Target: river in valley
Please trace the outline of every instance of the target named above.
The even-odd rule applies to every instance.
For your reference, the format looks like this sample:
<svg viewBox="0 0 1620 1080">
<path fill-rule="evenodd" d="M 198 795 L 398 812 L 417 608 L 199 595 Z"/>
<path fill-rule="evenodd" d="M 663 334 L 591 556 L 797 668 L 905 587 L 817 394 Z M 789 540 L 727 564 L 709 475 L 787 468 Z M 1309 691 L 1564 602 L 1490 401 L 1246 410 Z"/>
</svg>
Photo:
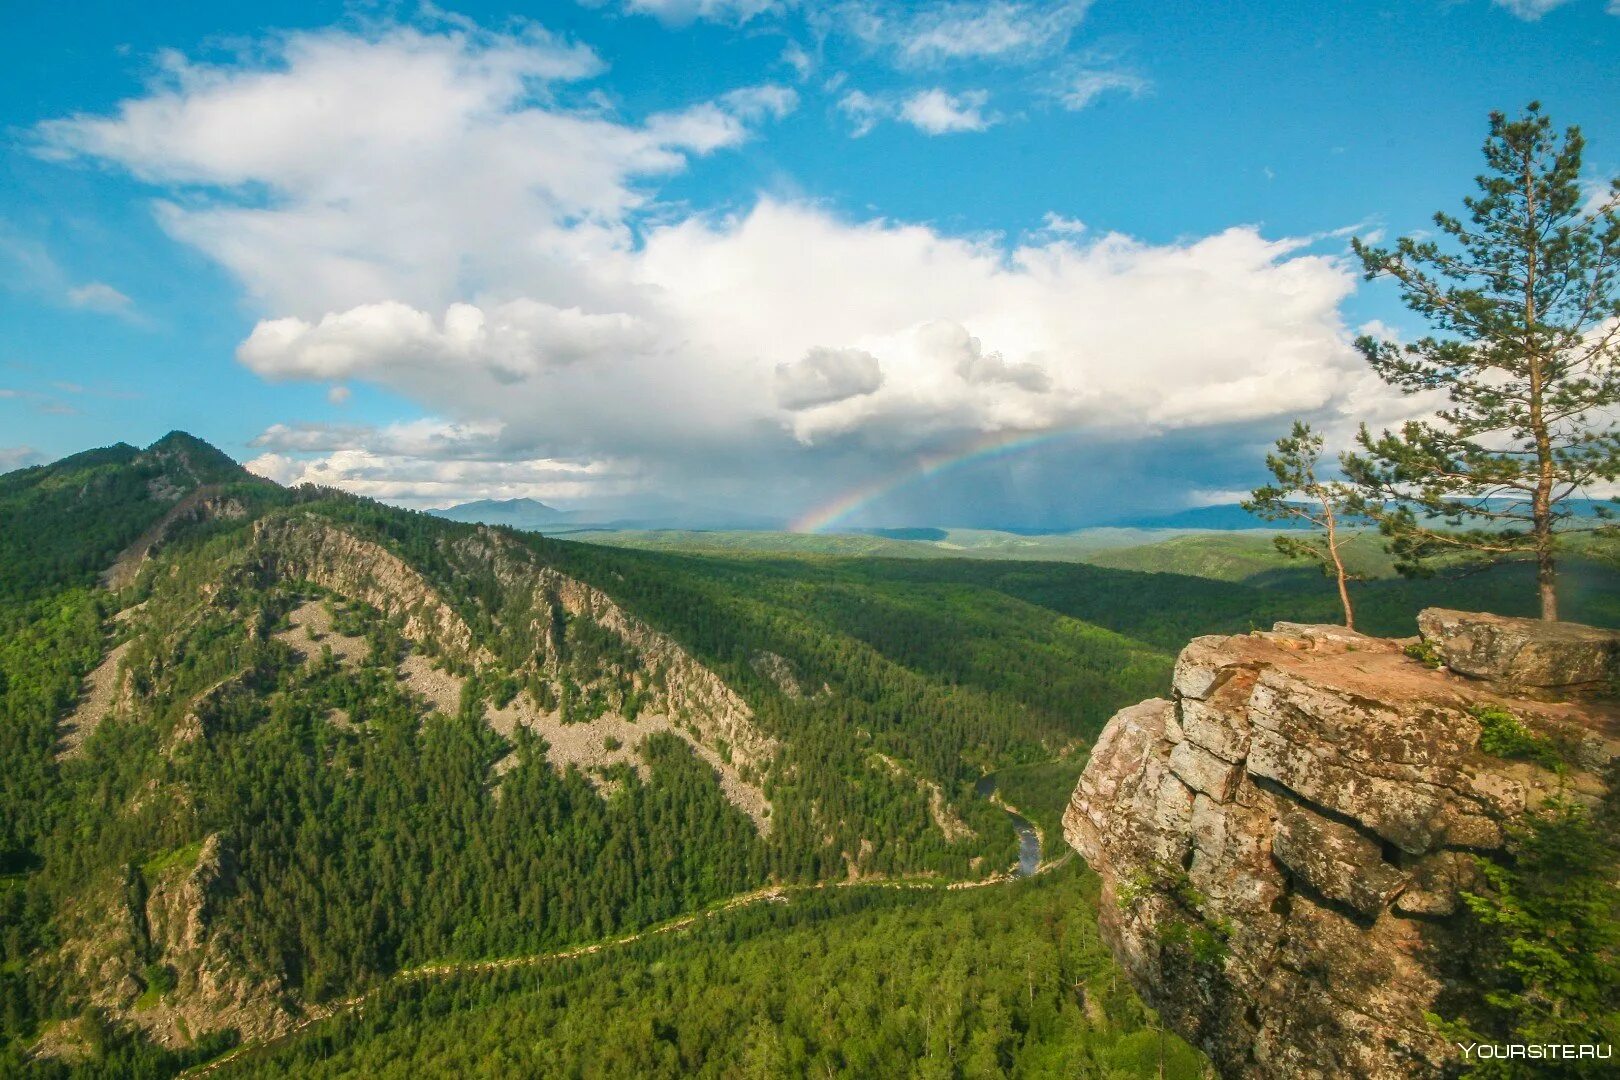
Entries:
<svg viewBox="0 0 1620 1080">
<path fill-rule="evenodd" d="M 1016 874 L 1020 877 L 1028 877 L 1034 874 L 1041 863 L 1042 851 L 1040 835 L 1031 823 L 1021 815 L 1004 804 L 997 803 L 1010 818 L 1019 842 L 1019 854 Z M 979 797 L 990 798 L 995 792 L 996 785 L 994 774 L 980 777 L 975 789 Z"/>
</svg>

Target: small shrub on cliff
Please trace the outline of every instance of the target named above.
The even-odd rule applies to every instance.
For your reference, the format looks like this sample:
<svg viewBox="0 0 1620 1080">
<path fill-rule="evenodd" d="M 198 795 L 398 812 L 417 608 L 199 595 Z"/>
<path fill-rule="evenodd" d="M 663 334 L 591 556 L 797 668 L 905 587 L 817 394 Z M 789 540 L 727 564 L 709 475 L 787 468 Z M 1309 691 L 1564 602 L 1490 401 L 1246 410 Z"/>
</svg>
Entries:
<svg viewBox="0 0 1620 1080">
<path fill-rule="evenodd" d="M 1457 1017 L 1447 1020 L 1430 1017 L 1447 1037 L 1460 1042 L 1551 1044 L 1620 1043 L 1620 839 L 1615 828 L 1614 796 L 1597 816 L 1577 804 L 1556 800 L 1509 832 L 1508 860 L 1477 859 L 1484 883 L 1481 891 L 1464 893 L 1469 948 L 1463 951 L 1466 977 L 1478 990 Z M 1581 1062 L 1486 1060 L 1473 1063 L 1466 1076 L 1496 1077 L 1584 1075 Z"/>
<path fill-rule="evenodd" d="M 1480 748 L 1485 752 L 1505 759 L 1527 760 L 1559 773 L 1565 771 L 1565 764 L 1553 740 L 1533 734 L 1509 711 L 1498 706 L 1483 705 L 1471 710 L 1481 726 Z"/>
<path fill-rule="evenodd" d="M 1427 640 L 1420 639 L 1405 646 L 1402 650 L 1406 656 L 1419 662 L 1432 669 L 1438 669 L 1443 666 L 1442 658 L 1437 648 Z"/>
<path fill-rule="evenodd" d="M 1192 922 L 1172 917 L 1161 924 L 1157 937 L 1161 949 L 1168 952 L 1184 953 L 1196 966 L 1217 967 L 1224 963 L 1229 951 L 1227 943 L 1231 932 L 1230 924 L 1222 919 L 1214 923 Z"/>
</svg>

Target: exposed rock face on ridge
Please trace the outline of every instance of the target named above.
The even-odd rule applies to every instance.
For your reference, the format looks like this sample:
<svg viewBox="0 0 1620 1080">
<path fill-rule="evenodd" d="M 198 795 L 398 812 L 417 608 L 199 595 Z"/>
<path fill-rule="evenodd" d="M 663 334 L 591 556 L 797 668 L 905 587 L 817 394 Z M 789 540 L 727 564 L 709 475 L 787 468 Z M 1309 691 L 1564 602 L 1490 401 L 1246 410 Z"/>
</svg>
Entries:
<svg viewBox="0 0 1620 1080">
<path fill-rule="evenodd" d="M 531 554 L 487 527 L 468 546 L 476 546 L 478 556 L 489 560 L 505 587 L 535 594 L 536 601 L 552 595 L 569 616 L 586 618 L 619 638 L 638 653 L 648 666 L 663 668 L 665 705 L 672 718 L 692 724 L 703 743 L 712 747 L 724 744 L 731 762 L 761 771 L 779 751 L 779 744 L 754 726 L 752 709 L 717 674 L 699 662 L 674 639 L 624 610 L 603 591 L 535 561 Z M 531 629 L 537 637 L 547 632 L 537 622 Z M 546 605 L 535 603 L 536 610 L 543 611 Z"/>
<path fill-rule="evenodd" d="M 151 1039 L 170 1047 L 185 1047 L 200 1034 L 234 1027 L 248 1039 L 265 1039 L 285 1033 L 301 1015 L 278 981 L 255 971 L 237 952 L 235 935 L 218 927 L 218 910 L 231 890 L 235 866 L 233 854 L 216 833 L 191 848 L 176 851 L 161 864 L 135 870 L 123 888 L 104 888 L 71 903 L 67 924 L 76 930 L 63 945 L 62 958 L 76 980 L 92 988 L 90 1000 L 109 1014 L 141 1027 Z"/>
<path fill-rule="evenodd" d="M 1183 651 L 1175 669 L 1172 700 L 1145 701 L 1115 715 L 1100 738 L 1064 819 L 1066 837 L 1104 878 L 1100 920 L 1110 946 L 1141 992 L 1177 1031 L 1206 1050 L 1224 1076 L 1248 1078 L 1426 1077 L 1440 1075 L 1457 1054 L 1424 1019 L 1443 989 L 1434 965 L 1454 931 L 1459 892 L 1476 873 L 1469 854 L 1500 848 L 1504 824 L 1556 793 L 1594 802 L 1606 792 L 1599 774 L 1620 752 L 1620 718 L 1610 706 L 1538 702 L 1410 659 L 1398 644 L 1332 628 L 1279 624 L 1272 633 L 1196 639 Z M 1567 775 L 1483 753 L 1477 708 L 1507 708 L 1528 730 L 1557 736 L 1573 758 Z M 1453 637 L 1465 631 L 1466 617 L 1439 619 L 1425 616 L 1426 628 L 1444 621 Z"/>
<path fill-rule="evenodd" d="M 185 521 L 240 519 L 246 515 L 246 509 L 240 501 L 222 493 L 220 485 L 203 485 L 180 497 L 177 489 L 169 488 L 166 493 L 171 492 L 179 499 L 170 510 L 144 533 L 126 548 L 102 575 L 102 582 L 108 589 L 119 590 L 133 584 L 139 572 L 157 548 L 161 546 L 174 528 Z"/>
<path fill-rule="evenodd" d="M 474 642 L 471 630 L 420 573 L 381 546 L 311 517 L 267 518 L 254 525 L 255 542 L 282 576 L 309 580 L 403 620 L 405 635 L 413 640 L 431 639 L 452 656 L 475 663 L 487 663 L 492 658 Z"/>
<path fill-rule="evenodd" d="M 620 639 L 651 669 L 661 670 L 662 688 L 652 709 L 662 709 L 668 717 L 645 716 L 640 734 L 669 729 L 684 739 L 717 771 L 725 795 L 751 817 L 762 832 L 769 832 L 769 805 L 758 781 L 781 747 L 754 725 L 752 709 L 726 683 L 672 638 L 630 614 L 600 590 L 541 563 L 521 547 L 487 529 L 455 543 L 455 555 L 492 571 L 504 592 L 524 602 L 513 607 L 531 612 L 534 621 L 522 629 L 548 661 L 555 661 L 556 645 L 552 638 L 552 601 L 570 617 L 585 618 Z M 405 636 L 416 642 L 432 641 L 439 650 L 476 668 L 495 663 L 492 654 L 475 640 L 468 624 L 418 571 L 380 545 L 314 517 L 295 517 L 262 520 L 255 527 L 255 545 L 279 576 L 310 581 L 367 604 L 403 622 Z M 505 736 L 517 724 L 539 730 L 558 743 L 572 741 L 534 710 L 515 704 L 488 717 Z M 463 679 L 441 675 L 442 711 L 454 711 Z M 587 732 L 598 745 L 605 734 L 625 734 L 611 721 Z M 429 674 L 426 657 L 414 656 L 416 675 Z M 552 756 L 559 768 L 569 756 Z"/>
</svg>

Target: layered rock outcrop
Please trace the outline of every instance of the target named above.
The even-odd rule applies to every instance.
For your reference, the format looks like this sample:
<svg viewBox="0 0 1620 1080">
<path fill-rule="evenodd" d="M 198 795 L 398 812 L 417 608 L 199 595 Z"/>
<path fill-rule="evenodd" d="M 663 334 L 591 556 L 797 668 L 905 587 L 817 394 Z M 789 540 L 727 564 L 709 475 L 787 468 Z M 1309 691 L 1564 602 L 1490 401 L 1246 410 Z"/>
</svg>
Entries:
<svg viewBox="0 0 1620 1080">
<path fill-rule="evenodd" d="M 1253 1078 L 1422 1077 L 1442 1075 L 1456 1053 L 1424 1019 L 1445 988 L 1436 964 L 1456 926 L 1460 891 L 1474 879 L 1474 855 L 1500 849 L 1506 824 L 1556 794 L 1593 803 L 1604 796 L 1606 770 L 1620 752 L 1620 715 L 1611 703 L 1548 700 L 1547 684 L 1563 678 L 1586 684 L 1590 662 L 1565 662 L 1520 619 L 1474 624 L 1458 612 L 1424 614 L 1436 638 L 1410 657 L 1400 644 L 1334 628 L 1280 624 L 1270 633 L 1195 639 L 1175 667 L 1172 698 L 1143 702 L 1116 714 L 1098 741 L 1065 817 L 1066 836 L 1103 878 L 1101 921 L 1109 945 L 1138 988 L 1176 1030 L 1206 1051 L 1224 1076 Z M 1568 761 L 1562 773 L 1482 750 L 1482 717 L 1505 711 L 1527 732 L 1555 741 Z M 1497 656 L 1491 683 L 1424 663 L 1435 656 Z M 1514 656 L 1547 677 L 1528 695 L 1510 688 Z M 1463 643 L 1489 639 L 1511 643 L 1495 649 Z"/>
</svg>

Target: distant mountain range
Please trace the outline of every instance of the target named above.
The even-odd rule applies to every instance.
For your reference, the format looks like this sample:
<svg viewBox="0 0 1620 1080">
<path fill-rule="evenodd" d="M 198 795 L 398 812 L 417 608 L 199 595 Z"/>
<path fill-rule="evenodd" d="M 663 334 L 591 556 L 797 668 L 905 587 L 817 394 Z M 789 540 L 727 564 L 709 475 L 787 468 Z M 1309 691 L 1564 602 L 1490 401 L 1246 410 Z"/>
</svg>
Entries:
<svg viewBox="0 0 1620 1080">
<path fill-rule="evenodd" d="M 518 529 L 536 531 L 570 522 L 576 517 L 574 513 L 553 507 L 534 499 L 517 498 L 508 500 L 479 500 L 429 512 L 436 516 L 455 521 L 506 526 Z"/>
<path fill-rule="evenodd" d="M 642 530 L 717 531 L 783 530 L 786 524 L 778 518 L 701 506 L 655 494 L 614 497 L 589 501 L 571 509 L 558 508 L 533 499 L 478 500 L 430 512 L 452 521 L 488 524 L 554 534 L 605 531 Z M 1140 513 L 1096 525 L 1033 529 L 1005 525 L 991 531 L 1030 536 L 1063 535 L 1100 528 L 1148 530 L 1204 531 L 1282 530 L 1308 528 L 1295 520 L 1268 521 L 1234 504 L 1220 504 L 1166 512 Z M 915 526 L 911 527 L 834 529 L 829 532 L 872 536 L 895 540 L 935 542 L 945 539 L 945 528 Z M 1581 518 L 1595 518 L 1599 500 L 1576 500 L 1567 505 Z"/>
<path fill-rule="evenodd" d="M 1223 504 L 1192 508 L 1172 513 L 1130 517 L 1111 523 L 1117 526 L 1153 529 L 1187 529 L 1224 531 L 1258 529 L 1278 530 L 1308 528 L 1297 521 L 1268 521 L 1244 510 L 1239 504 Z M 1613 502 L 1598 500 L 1569 500 L 1562 506 L 1579 518 L 1590 519 L 1598 516 L 1598 508 L 1605 506 L 1614 509 Z"/>
<path fill-rule="evenodd" d="M 702 506 L 655 494 L 604 498 L 582 503 L 575 509 L 561 509 L 533 499 L 479 500 L 429 512 L 436 516 L 454 521 L 505 526 L 517 529 L 557 534 L 598 530 L 648 530 L 779 529 L 784 525 L 781 519 Z"/>
<path fill-rule="evenodd" d="M 1229 531 L 1236 530 L 1298 528 L 1303 527 L 1296 522 L 1272 522 L 1246 511 L 1238 503 L 1197 507 L 1168 513 L 1158 513 L 1133 516 L 1110 522 L 1113 526 L 1135 528 L 1160 529 L 1187 529 Z"/>
</svg>

